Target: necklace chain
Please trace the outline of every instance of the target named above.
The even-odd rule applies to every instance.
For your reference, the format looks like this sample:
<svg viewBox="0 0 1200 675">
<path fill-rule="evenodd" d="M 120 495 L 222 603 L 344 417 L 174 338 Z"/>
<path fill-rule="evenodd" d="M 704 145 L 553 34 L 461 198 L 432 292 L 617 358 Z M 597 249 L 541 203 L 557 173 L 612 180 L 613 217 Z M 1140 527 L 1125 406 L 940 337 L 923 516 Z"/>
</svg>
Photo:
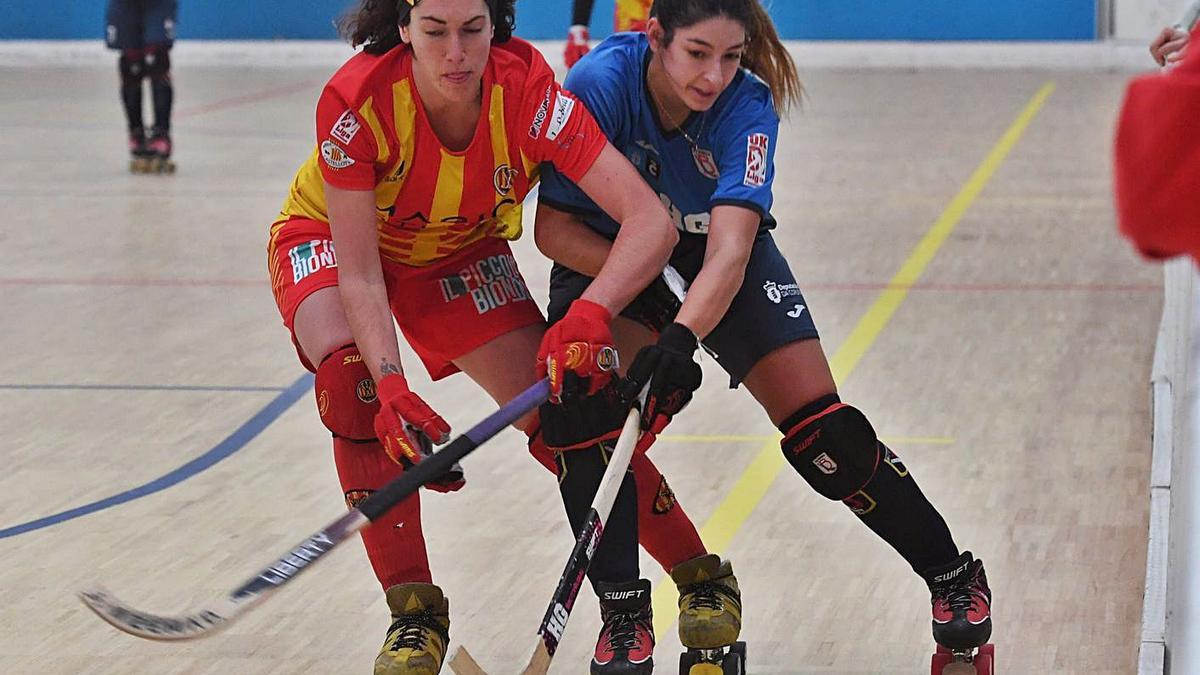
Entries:
<svg viewBox="0 0 1200 675">
<path fill-rule="evenodd" d="M 667 122 L 674 127 L 680 133 L 693 149 L 698 149 L 699 145 L 697 141 L 686 131 L 683 124 L 678 123 L 656 96 L 651 91 L 651 96 L 660 112 Z M 697 137 L 702 136 L 705 128 L 706 120 L 706 115 L 702 113 L 700 128 Z M 687 120 L 686 117 L 684 123 L 686 124 Z"/>
</svg>

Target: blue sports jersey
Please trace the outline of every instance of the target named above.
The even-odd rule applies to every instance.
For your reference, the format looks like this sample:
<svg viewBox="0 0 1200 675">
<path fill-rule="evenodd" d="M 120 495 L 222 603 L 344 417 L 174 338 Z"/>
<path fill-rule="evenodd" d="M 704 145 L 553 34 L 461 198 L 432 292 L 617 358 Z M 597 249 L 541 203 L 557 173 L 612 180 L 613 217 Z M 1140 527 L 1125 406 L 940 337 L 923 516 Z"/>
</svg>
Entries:
<svg viewBox="0 0 1200 675">
<path fill-rule="evenodd" d="M 737 205 L 760 213 L 764 230 L 775 226 L 769 212 L 772 203 L 773 159 L 779 123 L 769 86 L 743 68 L 707 112 L 691 114 L 682 127 L 695 146 L 678 130 L 664 132 L 656 107 L 646 87 L 646 71 L 652 54 L 645 33 L 621 33 L 610 36 L 570 71 L 564 85 L 584 103 L 611 143 L 631 161 L 643 178 L 660 197 L 686 241 L 702 244 L 708 231 L 711 209 L 718 205 Z M 543 166 L 540 200 L 557 209 L 577 215 L 596 231 L 614 239 L 619 226 L 575 185 L 548 166 Z"/>
</svg>

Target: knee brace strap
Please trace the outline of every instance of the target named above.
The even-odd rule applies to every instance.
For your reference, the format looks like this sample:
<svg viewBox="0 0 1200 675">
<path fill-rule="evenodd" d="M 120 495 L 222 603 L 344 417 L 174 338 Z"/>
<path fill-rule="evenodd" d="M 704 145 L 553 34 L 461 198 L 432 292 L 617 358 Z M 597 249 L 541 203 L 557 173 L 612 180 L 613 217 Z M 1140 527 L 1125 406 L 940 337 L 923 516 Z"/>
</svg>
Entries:
<svg viewBox="0 0 1200 675">
<path fill-rule="evenodd" d="M 170 66 L 169 50 L 159 47 L 151 47 L 146 50 L 145 65 L 145 74 L 153 81 L 164 81 L 168 79 Z"/>
<path fill-rule="evenodd" d="M 787 419 L 781 429 L 785 435 L 781 445 L 784 455 L 800 475 L 821 495 L 831 500 L 842 501 L 853 496 L 869 482 L 877 471 L 881 457 L 879 443 L 874 430 L 863 413 L 857 409 L 841 402 L 835 394 L 809 404 Z"/>
<path fill-rule="evenodd" d="M 356 346 L 352 344 L 335 351 L 322 360 L 317 369 L 315 379 L 315 390 L 319 414 L 324 425 L 337 436 L 352 440 L 375 440 L 374 418 L 380 408 L 374 381 Z"/>
<path fill-rule="evenodd" d="M 121 79 L 123 84 L 134 84 L 139 83 L 146 74 L 146 63 L 143 51 L 138 49 L 130 49 L 122 51 L 118 62 Z"/>
</svg>

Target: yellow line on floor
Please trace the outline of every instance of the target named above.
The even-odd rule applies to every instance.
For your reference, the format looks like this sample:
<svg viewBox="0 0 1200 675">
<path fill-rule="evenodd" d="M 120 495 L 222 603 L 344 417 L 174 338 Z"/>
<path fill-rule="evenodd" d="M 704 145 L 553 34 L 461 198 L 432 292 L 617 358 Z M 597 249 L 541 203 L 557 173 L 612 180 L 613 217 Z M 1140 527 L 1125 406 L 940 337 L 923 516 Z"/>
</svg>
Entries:
<svg viewBox="0 0 1200 675">
<path fill-rule="evenodd" d="M 941 247 L 1054 91 L 1056 84 L 1047 81 L 1032 98 L 917 245 L 884 291 L 880 294 L 830 360 L 831 371 L 838 382 L 844 382 L 885 327 Z M 785 461 L 775 442 L 771 441 L 764 446 L 699 531 L 710 551 L 724 552 L 785 465 Z M 662 637 L 677 620 L 677 593 L 669 577 L 662 577 L 653 590 L 653 612 L 656 635 Z"/>
</svg>

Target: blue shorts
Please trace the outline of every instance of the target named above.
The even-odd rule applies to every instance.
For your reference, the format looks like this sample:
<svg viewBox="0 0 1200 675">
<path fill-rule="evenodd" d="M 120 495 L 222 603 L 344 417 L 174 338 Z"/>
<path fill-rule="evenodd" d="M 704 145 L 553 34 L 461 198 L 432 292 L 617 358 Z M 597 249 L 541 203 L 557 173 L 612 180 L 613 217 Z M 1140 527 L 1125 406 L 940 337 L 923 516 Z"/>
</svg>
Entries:
<svg viewBox="0 0 1200 675">
<path fill-rule="evenodd" d="M 175 27 L 177 11 L 177 0 L 109 0 L 106 18 L 106 43 L 108 48 L 117 50 L 140 49 L 153 45 L 171 47 L 175 38 Z"/>
<path fill-rule="evenodd" d="M 731 377 L 730 388 L 736 388 L 760 359 L 787 344 L 819 337 L 811 312 L 785 259 L 768 231 L 761 231 L 756 237 L 746 269 L 744 281 L 725 315 L 716 327 L 703 341 L 702 345 Z M 548 313 L 550 324 L 562 318 L 573 300 L 581 296 L 593 279 L 556 264 L 551 272 Z M 689 283 L 694 280 L 703 262 L 703 240 L 690 246 L 685 242 L 673 254 L 671 264 Z M 621 315 L 647 325 L 646 315 L 655 313 L 638 310 L 639 303 L 651 303 L 656 301 L 643 293 Z M 661 329 L 664 325 L 647 327 Z"/>
</svg>

